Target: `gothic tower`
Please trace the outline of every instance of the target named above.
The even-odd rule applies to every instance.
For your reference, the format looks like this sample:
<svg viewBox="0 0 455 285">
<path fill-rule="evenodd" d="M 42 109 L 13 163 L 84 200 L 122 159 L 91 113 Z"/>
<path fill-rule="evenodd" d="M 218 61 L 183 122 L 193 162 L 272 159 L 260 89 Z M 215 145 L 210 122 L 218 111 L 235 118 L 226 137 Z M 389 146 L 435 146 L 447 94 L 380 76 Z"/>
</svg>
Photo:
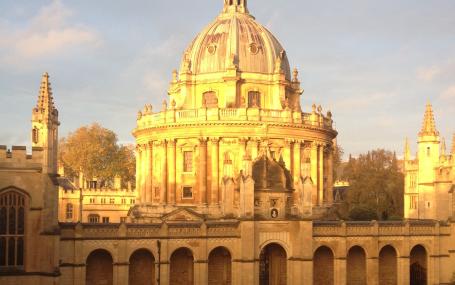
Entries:
<svg viewBox="0 0 455 285">
<path fill-rule="evenodd" d="M 43 168 L 43 173 L 53 174 L 57 174 L 57 161 L 58 139 L 58 127 L 60 124 L 58 120 L 58 110 L 55 108 L 52 95 L 52 91 L 48 73 L 47 72 L 43 74 L 40 87 L 38 99 L 36 107 L 32 110 L 32 148 L 41 148 L 43 151 L 43 160 L 42 164 Z"/>
</svg>

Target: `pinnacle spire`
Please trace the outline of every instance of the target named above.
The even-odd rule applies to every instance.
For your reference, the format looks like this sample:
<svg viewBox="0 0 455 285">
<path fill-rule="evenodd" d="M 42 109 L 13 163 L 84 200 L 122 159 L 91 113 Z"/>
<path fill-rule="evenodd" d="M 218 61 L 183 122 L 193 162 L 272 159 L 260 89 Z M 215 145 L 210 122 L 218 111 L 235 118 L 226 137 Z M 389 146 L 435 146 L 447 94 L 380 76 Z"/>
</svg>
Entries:
<svg viewBox="0 0 455 285">
<path fill-rule="evenodd" d="M 405 161 L 410 160 L 411 154 L 410 150 L 410 146 L 408 138 L 406 137 L 405 141 L 404 158 Z"/>
<path fill-rule="evenodd" d="M 54 110 L 55 109 L 53 100 L 52 93 L 51 85 L 49 81 L 49 75 L 46 71 L 42 77 L 39 93 L 36 109 L 37 109 L 43 113 L 52 114 Z"/>
<path fill-rule="evenodd" d="M 451 151 L 452 155 L 454 155 L 455 157 L 455 133 L 453 134 L 452 143 L 452 147 Z"/>
<path fill-rule="evenodd" d="M 446 154 L 446 143 L 445 138 L 442 138 L 441 143 L 441 147 L 440 152 L 441 156 L 445 156 Z"/>
<path fill-rule="evenodd" d="M 434 117 L 432 106 L 429 102 L 426 106 L 426 109 L 423 122 L 422 128 L 420 134 L 419 132 L 419 136 L 437 136 L 440 134 L 439 133 L 436 129 Z"/>
</svg>

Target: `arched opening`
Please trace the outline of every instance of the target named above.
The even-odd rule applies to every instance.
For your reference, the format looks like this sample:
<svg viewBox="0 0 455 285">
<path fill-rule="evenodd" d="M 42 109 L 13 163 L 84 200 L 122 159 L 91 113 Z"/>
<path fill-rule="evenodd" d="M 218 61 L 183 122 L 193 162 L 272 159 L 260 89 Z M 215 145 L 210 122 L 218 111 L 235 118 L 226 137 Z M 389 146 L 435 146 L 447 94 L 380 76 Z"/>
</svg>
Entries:
<svg viewBox="0 0 455 285">
<path fill-rule="evenodd" d="M 99 249 L 94 251 L 87 257 L 86 266 L 86 285 L 113 285 L 113 260 L 111 254 L 105 250 Z"/>
<path fill-rule="evenodd" d="M 131 256 L 129 260 L 129 285 L 152 285 L 156 284 L 155 275 L 155 260 L 153 255 L 149 251 L 144 249 L 141 249 L 134 252 Z"/>
<path fill-rule="evenodd" d="M 392 246 L 388 245 L 381 249 L 379 256 L 379 284 L 390 285 L 397 285 L 397 255 L 395 250 Z"/>
<path fill-rule="evenodd" d="M 232 281 L 231 272 L 231 255 L 229 251 L 223 247 L 218 247 L 211 251 L 209 255 L 208 262 L 208 285 L 230 285 Z"/>
<path fill-rule="evenodd" d="M 287 285 L 287 256 L 285 250 L 279 244 L 273 243 L 266 246 L 262 251 L 260 255 L 260 285 Z"/>
<path fill-rule="evenodd" d="M 192 252 L 186 248 L 180 248 L 174 252 L 171 256 L 170 261 L 170 280 L 169 285 L 192 285 L 194 281 L 193 256 Z"/>
<path fill-rule="evenodd" d="M 420 245 L 416 245 L 411 251 L 410 256 L 410 285 L 427 285 L 427 253 L 424 247 Z"/>
<path fill-rule="evenodd" d="M 354 246 L 349 250 L 347 258 L 347 285 L 362 285 L 367 284 L 366 277 L 366 255 L 364 249 L 359 246 Z"/>
<path fill-rule="evenodd" d="M 327 247 L 323 246 L 318 248 L 314 254 L 313 261 L 313 285 L 334 285 L 334 256 L 332 250 Z"/>
</svg>

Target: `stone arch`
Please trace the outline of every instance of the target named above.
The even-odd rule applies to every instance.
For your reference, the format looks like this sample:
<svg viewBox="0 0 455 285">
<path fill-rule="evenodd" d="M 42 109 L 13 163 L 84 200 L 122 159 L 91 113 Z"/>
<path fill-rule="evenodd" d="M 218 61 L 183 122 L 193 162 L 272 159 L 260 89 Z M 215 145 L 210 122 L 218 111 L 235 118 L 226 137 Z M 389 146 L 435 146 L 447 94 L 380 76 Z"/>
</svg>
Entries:
<svg viewBox="0 0 455 285">
<path fill-rule="evenodd" d="M 356 245 L 350 248 L 347 255 L 347 264 L 346 271 L 347 285 L 355 285 L 366 284 L 367 280 L 366 275 L 366 254 L 365 250 L 361 247 Z"/>
<path fill-rule="evenodd" d="M 155 284 L 155 259 L 152 253 L 147 249 L 138 249 L 132 253 L 129 259 L 129 285 L 151 285 Z"/>
<path fill-rule="evenodd" d="M 103 249 L 96 249 L 89 254 L 86 261 L 86 285 L 113 285 L 113 259 L 111 254 L 107 250 Z"/>
<path fill-rule="evenodd" d="M 169 285 L 190 285 L 194 284 L 194 259 L 193 254 L 191 250 L 185 247 L 181 247 L 173 252 L 170 258 L 170 276 L 169 281 L 170 279 Z"/>
<path fill-rule="evenodd" d="M 223 285 L 230 285 L 232 282 L 232 256 L 230 252 L 227 248 L 223 247 L 217 247 L 211 251 L 208 258 L 208 285 L 216 285 L 218 284 Z"/>
<path fill-rule="evenodd" d="M 423 245 L 418 244 L 411 249 L 410 256 L 410 285 L 426 285 L 427 283 L 428 256 L 427 251 Z"/>
<path fill-rule="evenodd" d="M 287 254 L 285 248 L 278 243 L 273 242 L 268 244 L 262 248 L 260 256 L 259 275 L 260 285 L 287 285 Z"/>
<path fill-rule="evenodd" d="M 390 245 L 386 245 L 380 250 L 379 255 L 379 284 L 390 285 L 394 285 L 398 284 L 397 281 L 397 252 L 394 247 Z"/>
<path fill-rule="evenodd" d="M 330 247 L 325 246 L 321 246 L 314 252 L 313 261 L 313 285 L 334 285 L 334 256 L 333 252 Z"/>
</svg>

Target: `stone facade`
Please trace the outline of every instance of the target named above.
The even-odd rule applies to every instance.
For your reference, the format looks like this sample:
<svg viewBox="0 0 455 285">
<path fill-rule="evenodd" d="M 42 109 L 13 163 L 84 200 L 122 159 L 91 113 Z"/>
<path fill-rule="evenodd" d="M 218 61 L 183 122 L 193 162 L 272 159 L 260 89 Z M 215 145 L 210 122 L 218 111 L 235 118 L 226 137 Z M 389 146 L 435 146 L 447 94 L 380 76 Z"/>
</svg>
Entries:
<svg viewBox="0 0 455 285">
<path fill-rule="evenodd" d="M 405 178 L 405 218 L 410 219 L 425 219 L 446 220 L 454 215 L 453 193 L 455 182 L 455 134 L 453 139 L 452 150 L 448 153 L 444 137 L 441 141 L 439 133 L 436 128 L 432 107 L 429 103 L 426 108 L 422 129 L 419 133 L 418 138 L 418 150 L 415 158 L 411 157 L 409 144 L 407 140 L 405 146 L 404 170 Z"/>
<path fill-rule="evenodd" d="M 160 112 L 154 112 L 149 104 L 138 113 L 137 127 L 133 132 L 137 142 L 137 190 L 139 196 L 126 221 L 106 224 L 79 222 L 58 222 L 57 207 L 59 178 L 56 174 L 55 158 L 58 121 L 49 87 L 41 96 L 34 116 L 42 113 L 45 119 L 33 120 L 33 128 L 40 130 L 41 143 L 34 146 L 33 156 L 27 156 L 23 148 L 14 147 L 12 153 L 4 151 L 4 157 L 0 157 L 0 239 L 23 245 L 22 251 L 12 246 L 12 257 L 0 254 L 0 284 L 124 285 L 151 284 L 257 284 L 289 285 L 312 284 L 448 284 L 455 269 L 455 226 L 450 219 L 433 216 L 394 222 L 325 222 L 317 220 L 332 204 L 332 161 L 333 141 L 337 134 L 333 127 L 331 112 L 322 115 L 322 108 L 314 106 L 310 113 L 302 112 L 300 102 L 302 92 L 296 70 L 291 74 L 286 54 L 276 39 L 249 15 L 246 0 L 225 0 L 222 14 L 194 40 L 183 56 L 180 73 L 174 72 L 170 90 L 170 104 L 164 103 Z M 14 221 L 25 220 L 10 227 L 10 213 L 14 213 Z M 42 81 L 48 86 L 48 75 Z"/>
</svg>

